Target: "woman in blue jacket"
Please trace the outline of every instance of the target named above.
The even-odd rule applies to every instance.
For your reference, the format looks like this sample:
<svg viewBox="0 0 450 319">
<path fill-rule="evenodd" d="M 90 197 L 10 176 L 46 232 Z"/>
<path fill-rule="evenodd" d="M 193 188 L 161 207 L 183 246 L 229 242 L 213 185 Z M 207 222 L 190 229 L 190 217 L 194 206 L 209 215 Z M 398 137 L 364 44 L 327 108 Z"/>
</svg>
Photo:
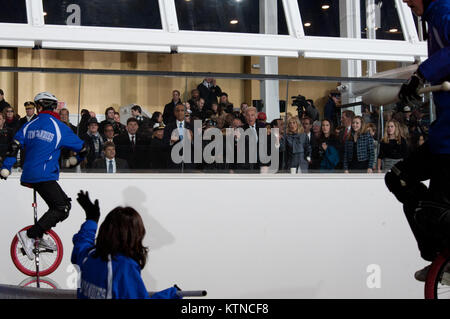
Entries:
<svg viewBox="0 0 450 319">
<path fill-rule="evenodd" d="M 100 227 L 97 239 L 95 238 L 100 212 L 98 200 L 92 203 L 87 192 L 79 191 L 77 200 L 86 212 L 86 220 L 82 225 L 80 230 L 73 238 L 74 247 L 72 253 L 71 260 L 78 268 L 81 273 L 77 295 L 79 299 L 149 299 L 150 297 L 141 276 L 141 271 L 146 264 L 148 249 L 142 243 L 146 231 L 140 215 L 132 207 L 117 207 L 108 214 Z M 179 299 L 176 286 L 151 295 L 151 299 Z"/>
</svg>

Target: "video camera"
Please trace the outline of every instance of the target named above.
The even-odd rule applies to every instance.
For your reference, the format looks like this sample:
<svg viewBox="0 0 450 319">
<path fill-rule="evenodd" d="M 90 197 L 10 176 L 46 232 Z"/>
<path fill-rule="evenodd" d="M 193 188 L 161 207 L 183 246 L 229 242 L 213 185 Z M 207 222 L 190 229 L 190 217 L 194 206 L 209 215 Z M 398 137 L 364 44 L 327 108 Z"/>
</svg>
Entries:
<svg viewBox="0 0 450 319">
<path fill-rule="evenodd" d="M 306 99 L 306 97 L 299 94 L 300 95 L 291 97 L 293 99 L 292 106 L 296 106 L 299 118 L 302 118 L 303 114 L 307 112 L 307 107 L 308 109 L 309 105 Z"/>
</svg>

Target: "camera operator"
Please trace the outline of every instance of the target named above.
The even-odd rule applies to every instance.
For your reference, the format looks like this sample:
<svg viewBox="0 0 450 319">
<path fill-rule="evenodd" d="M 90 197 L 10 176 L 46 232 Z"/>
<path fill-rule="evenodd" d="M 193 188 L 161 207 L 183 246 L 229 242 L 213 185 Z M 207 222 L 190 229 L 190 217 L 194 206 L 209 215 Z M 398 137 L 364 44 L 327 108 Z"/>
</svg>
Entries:
<svg viewBox="0 0 450 319">
<path fill-rule="evenodd" d="M 314 121 L 318 121 L 319 119 L 319 112 L 311 99 L 307 99 L 303 96 L 299 94 L 298 96 L 293 96 L 292 98 L 293 100 L 292 105 L 297 107 L 298 116 L 300 120 L 305 116 L 309 117 Z"/>
</svg>

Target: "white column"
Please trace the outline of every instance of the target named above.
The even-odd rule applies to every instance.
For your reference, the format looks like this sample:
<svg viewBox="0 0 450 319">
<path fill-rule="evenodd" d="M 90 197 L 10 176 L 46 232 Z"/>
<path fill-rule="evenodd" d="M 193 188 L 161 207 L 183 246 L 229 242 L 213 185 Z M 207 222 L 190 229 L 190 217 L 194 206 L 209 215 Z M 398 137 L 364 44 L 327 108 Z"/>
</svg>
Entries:
<svg viewBox="0 0 450 319">
<path fill-rule="evenodd" d="M 43 2 L 38 0 L 26 0 L 26 4 L 28 23 L 34 26 L 42 26 L 44 25 Z"/>
<path fill-rule="evenodd" d="M 340 0 L 339 4 L 340 6 L 340 33 L 341 37 L 352 38 L 361 38 L 361 27 L 360 4 L 360 0 Z M 362 65 L 361 60 L 347 60 L 341 60 L 341 76 L 346 77 L 362 77 Z M 346 104 L 361 101 L 361 97 L 349 97 L 348 93 L 342 93 L 342 104 Z M 351 107 L 356 114 L 361 114 L 361 106 L 356 107 Z M 352 83 L 345 83 L 349 88 L 351 93 Z"/>
<path fill-rule="evenodd" d="M 382 18 L 379 16 L 380 12 L 379 7 L 375 4 L 375 0 L 366 0 L 366 25 L 367 29 L 366 31 L 367 39 L 376 39 L 376 28 L 380 26 L 377 24 L 377 20 Z M 375 74 L 377 70 L 376 68 L 377 66 L 376 61 L 372 60 L 367 60 L 367 76 L 371 76 Z"/>
<path fill-rule="evenodd" d="M 279 106 L 279 80 L 262 80 L 260 84 L 260 97 L 264 106 L 263 111 L 266 113 L 268 122 L 280 117 Z M 269 0 L 260 0 L 260 33 L 265 34 L 278 34 L 277 9 L 277 1 Z M 278 57 L 261 56 L 260 59 L 260 74 L 278 74 Z"/>
</svg>

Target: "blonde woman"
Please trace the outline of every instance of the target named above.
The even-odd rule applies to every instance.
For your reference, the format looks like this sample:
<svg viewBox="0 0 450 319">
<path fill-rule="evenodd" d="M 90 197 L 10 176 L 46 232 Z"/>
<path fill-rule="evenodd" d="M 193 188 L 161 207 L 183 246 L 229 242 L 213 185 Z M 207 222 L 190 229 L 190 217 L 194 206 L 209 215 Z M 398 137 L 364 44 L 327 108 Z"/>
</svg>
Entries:
<svg viewBox="0 0 450 319">
<path fill-rule="evenodd" d="M 298 172 L 306 173 L 308 170 L 309 164 L 311 160 L 311 146 L 308 139 L 307 135 L 303 132 L 303 128 L 300 123 L 298 117 L 291 116 L 287 121 L 287 130 L 286 135 L 281 137 L 280 146 L 280 151 L 285 153 L 285 164 L 284 168 L 288 170 L 292 168 L 297 168 Z"/>
<path fill-rule="evenodd" d="M 344 145 L 344 156 L 343 165 L 345 173 L 349 173 L 350 170 L 361 171 L 369 173 L 373 173 L 374 151 L 374 145 L 372 136 L 367 132 L 364 120 L 361 116 L 355 116 L 351 125 L 351 134 L 348 135 Z"/>
<path fill-rule="evenodd" d="M 401 127 L 399 122 L 395 120 L 391 120 L 386 123 L 384 135 L 380 143 L 380 151 L 378 157 L 377 165 L 377 169 L 379 173 L 388 171 L 398 162 L 406 157 L 408 153 L 408 149 L 406 139 L 402 135 Z"/>
</svg>

